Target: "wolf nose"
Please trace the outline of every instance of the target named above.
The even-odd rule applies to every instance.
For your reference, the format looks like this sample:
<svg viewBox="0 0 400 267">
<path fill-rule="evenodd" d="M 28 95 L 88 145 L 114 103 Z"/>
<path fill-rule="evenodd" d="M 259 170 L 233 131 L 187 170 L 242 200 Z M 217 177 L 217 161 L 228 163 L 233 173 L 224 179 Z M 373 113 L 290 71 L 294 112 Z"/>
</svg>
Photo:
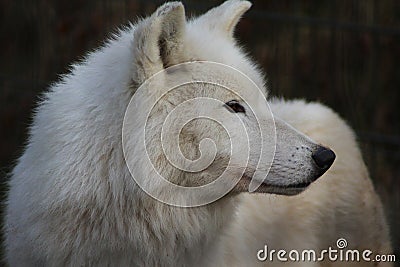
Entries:
<svg viewBox="0 0 400 267">
<path fill-rule="evenodd" d="M 316 165 L 322 169 L 326 170 L 331 166 L 334 161 L 336 157 L 335 153 L 331 150 L 327 148 L 320 146 L 317 150 L 312 153 L 312 157 L 316 164 Z"/>
</svg>

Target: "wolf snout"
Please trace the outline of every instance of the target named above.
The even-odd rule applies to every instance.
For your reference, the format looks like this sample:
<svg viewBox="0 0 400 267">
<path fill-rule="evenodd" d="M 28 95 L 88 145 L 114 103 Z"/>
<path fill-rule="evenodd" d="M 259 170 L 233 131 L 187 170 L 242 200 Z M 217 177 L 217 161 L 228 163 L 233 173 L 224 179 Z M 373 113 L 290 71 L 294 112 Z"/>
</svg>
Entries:
<svg viewBox="0 0 400 267">
<path fill-rule="evenodd" d="M 312 157 L 317 166 L 325 172 L 333 163 L 336 157 L 335 153 L 330 149 L 322 146 L 318 146 L 320 147 L 312 153 Z"/>
</svg>

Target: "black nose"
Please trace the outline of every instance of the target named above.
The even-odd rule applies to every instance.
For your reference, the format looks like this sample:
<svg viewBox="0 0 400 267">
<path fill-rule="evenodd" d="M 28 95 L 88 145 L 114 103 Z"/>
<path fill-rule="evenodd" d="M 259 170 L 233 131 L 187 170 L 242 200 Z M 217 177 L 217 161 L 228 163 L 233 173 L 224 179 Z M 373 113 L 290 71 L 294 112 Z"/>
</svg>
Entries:
<svg viewBox="0 0 400 267">
<path fill-rule="evenodd" d="M 331 166 L 334 161 L 336 157 L 335 153 L 331 150 L 327 148 L 320 146 L 317 150 L 313 152 L 312 157 L 315 162 L 319 168 L 326 170 Z"/>
</svg>

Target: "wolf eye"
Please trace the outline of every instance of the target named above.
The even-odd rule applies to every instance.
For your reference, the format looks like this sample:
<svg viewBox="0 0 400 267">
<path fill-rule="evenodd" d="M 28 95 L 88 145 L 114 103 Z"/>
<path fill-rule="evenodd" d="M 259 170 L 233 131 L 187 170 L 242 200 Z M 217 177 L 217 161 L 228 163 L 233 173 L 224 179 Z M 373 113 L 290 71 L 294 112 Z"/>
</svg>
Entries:
<svg viewBox="0 0 400 267">
<path fill-rule="evenodd" d="M 226 101 L 225 105 L 228 109 L 230 112 L 235 113 L 245 113 L 245 108 L 236 100 L 232 100 L 227 102 Z"/>
</svg>

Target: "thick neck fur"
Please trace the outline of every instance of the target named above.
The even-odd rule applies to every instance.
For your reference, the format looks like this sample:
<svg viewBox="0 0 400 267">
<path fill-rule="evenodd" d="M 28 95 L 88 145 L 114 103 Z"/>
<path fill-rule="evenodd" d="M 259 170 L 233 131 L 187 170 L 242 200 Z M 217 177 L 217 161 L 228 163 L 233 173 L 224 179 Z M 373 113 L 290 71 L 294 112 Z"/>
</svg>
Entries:
<svg viewBox="0 0 400 267">
<path fill-rule="evenodd" d="M 140 236 L 134 236 L 134 242 L 138 245 L 137 249 L 142 251 L 137 255 L 148 255 L 147 259 L 142 258 L 133 260 L 135 262 L 144 261 L 138 265 L 157 266 L 187 266 L 195 264 L 199 266 L 209 265 L 208 260 L 212 259 L 215 260 L 214 254 L 216 250 L 219 238 L 224 229 L 228 226 L 234 213 L 234 206 L 233 199 L 227 198 L 203 207 L 187 208 L 183 208 L 168 206 L 153 200 L 144 200 L 137 211 L 136 223 L 134 228 Z M 152 244 L 152 246 L 143 246 L 143 244 Z"/>
<path fill-rule="evenodd" d="M 96 64 L 101 73 L 95 73 L 83 64 L 75 66 L 73 72 L 48 92 L 36 115 L 36 127 L 31 130 L 31 145 L 26 150 L 33 150 L 29 159 L 23 159 L 13 172 L 24 182 L 26 175 L 41 177 L 46 175 L 35 170 L 49 170 L 56 179 L 42 181 L 34 180 L 31 188 L 38 188 L 37 196 L 38 202 L 47 204 L 41 207 L 41 217 L 47 217 L 47 225 L 38 224 L 37 227 L 57 231 L 56 239 L 39 236 L 32 237 L 42 241 L 42 246 L 35 249 L 49 253 L 45 262 L 63 263 L 67 265 L 77 266 L 88 262 L 75 262 L 76 259 L 96 259 L 93 265 L 106 264 L 111 257 L 115 261 L 108 264 L 116 266 L 128 266 L 135 262 L 139 266 L 187 266 L 195 262 L 201 263 L 208 259 L 207 254 L 214 252 L 218 237 L 234 213 L 234 201 L 232 197 L 227 197 L 209 205 L 195 208 L 181 208 L 169 206 L 153 199 L 145 194 L 133 181 L 124 161 L 120 136 L 124 111 L 132 94 L 130 76 L 131 65 L 129 45 L 131 30 L 123 33 L 120 37 L 96 53 L 96 57 L 90 56 L 86 59 L 87 64 Z M 94 76 L 103 77 L 97 88 L 87 87 L 86 91 L 77 90 L 83 86 L 73 86 L 91 83 L 89 79 Z M 47 147 L 49 154 L 43 155 L 35 155 L 35 146 Z M 59 140 L 56 147 L 48 147 L 49 139 Z M 109 253 L 124 255 L 119 263 Z M 64 162 L 63 168 L 51 165 L 56 161 Z M 109 58 L 113 59 L 120 67 L 110 66 Z M 97 242 L 102 249 L 93 250 L 92 243 Z M 56 108 L 62 116 L 58 117 L 50 111 Z M 49 121 L 59 127 L 48 128 Z M 75 121 L 74 127 L 70 127 L 71 121 Z M 114 110 L 106 114 L 104 110 Z M 34 251 L 31 254 L 43 255 Z M 25 221 L 33 222 L 32 218 Z M 38 259 L 39 263 L 45 260 Z M 129 260 L 126 255 L 131 255 Z"/>
</svg>

